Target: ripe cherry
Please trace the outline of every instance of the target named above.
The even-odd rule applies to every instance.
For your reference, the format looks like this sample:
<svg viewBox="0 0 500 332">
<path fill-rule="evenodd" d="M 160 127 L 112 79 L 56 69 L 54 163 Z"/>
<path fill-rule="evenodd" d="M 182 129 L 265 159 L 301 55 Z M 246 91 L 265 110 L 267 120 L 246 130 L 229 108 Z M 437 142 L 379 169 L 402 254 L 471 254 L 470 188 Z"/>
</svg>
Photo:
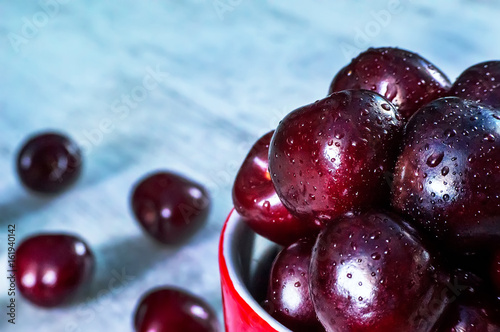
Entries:
<svg viewBox="0 0 500 332">
<path fill-rule="evenodd" d="M 20 243 L 16 251 L 16 280 L 20 293 L 31 302 L 41 307 L 52 307 L 60 305 L 68 301 L 86 283 L 90 280 L 94 269 L 94 256 L 85 242 L 76 236 L 61 234 L 44 234 L 27 238 Z"/>
<path fill-rule="evenodd" d="M 319 227 L 313 223 L 298 219 L 292 216 L 279 199 L 271 179 L 268 169 L 268 161 L 269 145 L 274 131 L 271 131 L 259 139 L 254 145 L 245 159 L 236 177 L 233 189 L 233 201 L 235 208 L 240 215 L 244 217 L 246 222 L 254 231 L 270 240 L 283 245 L 287 245 L 292 243 L 305 236 L 319 233 Z"/>
<path fill-rule="evenodd" d="M 133 190 L 131 200 L 132 210 L 143 229 L 156 240 L 164 244 L 175 245 L 182 243 L 189 238 L 204 225 L 210 206 L 210 199 L 206 190 L 199 184 L 179 175 L 169 172 L 156 172 L 141 180 Z"/>
<path fill-rule="evenodd" d="M 327 225 L 320 233 L 313 250 L 310 269 L 311 294 L 318 318 L 328 331 L 409 331 L 418 332 L 429 331 L 445 308 L 448 302 L 446 286 L 450 278 L 438 265 L 432 255 L 421 243 L 414 230 L 407 228 L 399 217 L 381 212 L 371 212 L 366 214 L 345 216 Z"/>
<path fill-rule="evenodd" d="M 143 296 L 139 303 L 135 312 L 134 324 L 136 332 L 219 332 L 220 330 L 216 315 L 209 305 L 199 298 L 182 290 L 171 288 L 159 288 L 152 290 Z"/>
<path fill-rule="evenodd" d="M 457 79 L 450 90 L 449 95 L 456 96 L 493 106 L 498 107 L 500 106 L 500 61 L 490 61 L 477 64 L 466 69 Z"/>
<path fill-rule="evenodd" d="M 405 50 L 394 48 L 370 48 L 353 59 L 351 63 L 345 67 L 336 75 L 331 84 L 329 93 L 349 89 L 364 89 L 373 91 L 382 95 L 395 106 L 403 117 L 407 119 L 422 106 L 431 101 L 445 95 L 451 85 L 449 79 L 434 65 L 417 54 Z"/>
<path fill-rule="evenodd" d="M 290 113 L 280 122 L 272 139 L 269 154 L 269 167 L 273 183 L 277 193 L 283 203 L 293 215 L 301 220 L 327 222 L 349 211 L 366 208 L 377 204 L 388 196 L 387 174 L 391 174 L 396 159 L 402 122 L 398 113 L 388 101 L 376 93 L 365 90 L 348 90 L 331 94 L 326 98 L 300 108 Z"/>
<path fill-rule="evenodd" d="M 304 331 L 324 331 L 316 316 L 315 310 L 311 298 L 309 288 L 309 268 L 312 250 L 315 242 L 315 237 L 301 239 L 281 251 L 276 258 L 273 264 L 269 280 L 269 284 L 267 302 L 265 306 L 269 313 L 281 323 L 290 329 L 295 332 Z"/>
<path fill-rule="evenodd" d="M 54 194 L 62 192 L 74 183 L 78 178 L 81 172 L 82 166 L 82 159 L 81 152 L 76 143 L 66 136 L 56 133 L 45 133 L 31 137 L 22 147 L 18 154 L 17 161 L 17 167 L 18 175 L 22 183 L 29 189 L 39 193 L 48 194 Z"/>
</svg>

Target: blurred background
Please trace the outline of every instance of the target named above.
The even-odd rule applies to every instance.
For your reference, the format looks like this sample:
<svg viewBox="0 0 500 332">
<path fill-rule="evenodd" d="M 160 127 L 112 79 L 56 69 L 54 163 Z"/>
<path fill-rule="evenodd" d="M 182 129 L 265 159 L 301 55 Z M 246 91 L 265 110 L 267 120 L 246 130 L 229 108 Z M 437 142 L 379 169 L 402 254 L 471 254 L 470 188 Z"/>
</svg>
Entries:
<svg viewBox="0 0 500 332">
<path fill-rule="evenodd" d="M 30 234 L 53 231 L 76 232 L 89 243 L 97 257 L 97 274 L 90 291 L 66 307 L 50 310 L 36 308 L 17 296 L 17 325 L 8 324 L 2 308 L 0 331 L 132 331 L 132 313 L 140 296 L 152 287 L 163 285 L 179 286 L 203 297 L 222 315 L 217 256 L 219 232 L 232 206 L 231 193 L 232 182 L 243 158 L 257 138 L 275 127 L 281 118 L 293 109 L 324 97 L 334 74 L 360 52 L 371 46 L 396 46 L 419 53 L 439 67 L 453 80 L 466 68 L 476 63 L 500 58 L 500 3 L 496 1 L 412 1 L 408 0 L 358 1 L 306 1 L 194 0 L 96 1 L 68 0 L 4 1 L 0 2 L 0 232 L 0 264 L 6 272 L 7 224 L 16 224 L 17 243 Z M 181 248 L 174 249 L 158 246 L 144 235 L 130 213 L 129 200 L 131 186 L 145 174 L 158 169 L 177 171 L 205 185 L 214 200 L 207 226 Z M 15 152 L 27 136 L 47 128 L 63 131 L 75 139 L 85 150 L 84 175 L 69 192 L 50 200 L 33 197 L 19 185 L 14 172 Z M 0 306 L 4 309 L 8 300 L 6 279 L 0 277 Z M 109 287 L 112 280 L 118 281 L 119 287 Z"/>
</svg>

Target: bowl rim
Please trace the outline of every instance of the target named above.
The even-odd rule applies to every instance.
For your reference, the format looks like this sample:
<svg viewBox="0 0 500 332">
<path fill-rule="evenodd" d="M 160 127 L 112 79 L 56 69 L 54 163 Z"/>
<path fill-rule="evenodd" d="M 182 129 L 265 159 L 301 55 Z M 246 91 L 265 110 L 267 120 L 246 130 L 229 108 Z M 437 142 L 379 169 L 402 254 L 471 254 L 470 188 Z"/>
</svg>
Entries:
<svg viewBox="0 0 500 332">
<path fill-rule="evenodd" d="M 278 332 L 293 332 L 280 323 L 262 308 L 253 297 L 244 282 L 240 277 L 236 270 L 232 257 L 233 245 L 234 241 L 231 241 L 236 231 L 242 227 L 246 226 L 243 219 L 234 208 L 230 212 L 225 222 L 221 233 L 219 253 L 225 264 L 229 278 L 233 285 L 233 287 L 244 302 L 263 320 Z M 252 233 L 256 234 L 253 230 Z"/>
</svg>

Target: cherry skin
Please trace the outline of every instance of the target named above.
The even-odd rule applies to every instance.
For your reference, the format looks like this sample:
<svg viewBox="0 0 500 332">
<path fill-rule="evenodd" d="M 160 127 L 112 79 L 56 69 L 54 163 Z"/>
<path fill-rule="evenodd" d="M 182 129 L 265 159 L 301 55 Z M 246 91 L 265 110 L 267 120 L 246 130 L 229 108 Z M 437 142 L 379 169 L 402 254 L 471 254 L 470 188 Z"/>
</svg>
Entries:
<svg viewBox="0 0 500 332">
<path fill-rule="evenodd" d="M 27 238 L 20 243 L 16 251 L 16 280 L 19 291 L 25 298 L 34 304 L 43 307 L 53 307 L 66 303 L 86 284 L 90 281 L 94 270 L 95 262 L 94 256 L 85 242 L 76 236 L 63 234 L 44 234 Z"/>
<path fill-rule="evenodd" d="M 327 222 L 349 211 L 376 205 L 382 199 L 388 196 L 389 188 L 386 178 L 386 174 L 391 174 L 395 162 L 402 123 L 397 112 L 391 104 L 378 94 L 365 90 L 348 90 L 334 93 L 326 98 L 300 108 L 290 113 L 280 122 L 272 139 L 269 154 L 269 167 L 273 183 L 280 199 L 292 214 L 299 219 L 323 223 Z"/>
<path fill-rule="evenodd" d="M 245 159 L 236 177 L 233 189 L 233 202 L 236 210 L 244 219 L 249 226 L 257 233 L 276 243 L 283 245 L 288 245 L 305 236 L 316 234 L 320 231 L 316 224 L 295 218 L 290 213 L 281 202 L 277 194 L 271 179 L 268 169 L 268 161 L 269 145 L 274 131 L 271 131 L 259 139 L 254 145 Z"/>
<path fill-rule="evenodd" d="M 156 172 L 141 180 L 133 190 L 131 201 L 133 213 L 142 227 L 148 234 L 161 243 L 169 245 L 177 245 L 185 241 L 192 236 L 205 224 L 210 208 L 210 198 L 206 190 L 200 185 L 182 176 L 169 172 Z"/>
<path fill-rule="evenodd" d="M 477 64 L 466 69 L 457 79 L 450 90 L 449 95 L 471 100 L 500 108 L 500 61 L 490 61 Z"/>
<path fill-rule="evenodd" d="M 136 332 L 219 332 L 220 330 L 216 315 L 209 305 L 199 298 L 182 290 L 171 288 L 159 288 L 152 290 L 143 296 L 138 305 L 135 312 L 134 324 Z"/>
<path fill-rule="evenodd" d="M 492 281 L 495 287 L 496 287 L 497 292 L 500 296 L 500 249 L 496 251 L 492 261 L 491 270 L 491 275 Z"/>
<path fill-rule="evenodd" d="M 347 215 L 329 224 L 320 233 L 313 250 L 310 269 L 310 280 L 312 299 L 319 319 L 328 331 L 410 331 L 414 332 L 427 331 L 434 325 L 448 303 L 448 298 L 443 293 L 450 279 L 447 273 L 443 272 L 431 254 L 415 235 L 415 231 L 402 226 L 405 222 L 396 216 L 380 212 L 372 212 L 365 214 L 355 214 Z"/>
<path fill-rule="evenodd" d="M 18 175 L 22 183 L 29 189 L 35 192 L 46 194 L 56 194 L 65 190 L 77 180 L 81 172 L 82 166 L 82 160 L 81 151 L 74 141 L 63 135 L 56 133 L 44 133 L 32 137 L 23 145 L 18 154 L 17 159 L 17 169 Z"/>
<path fill-rule="evenodd" d="M 315 242 L 315 238 L 305 238 L 297 241 L 281 251 L 276 258 L 273 264 L 269 281 L 269 285 L 266 308 L 271 315 L 286 327 L 295 332 L 324 331 L 316 316 L 315 310 L 310 296 L 309 285 L 309 268 L 312 250 Z"/>
<path fill-rule="evenodd" d="M 393 182 L 393 206 L 412 220 L 415 226 L 424 229 L 433 236 L 438 238 L 449 251 L 456 252 L 473 251 L 488 245 L 495 245 L 500 234 L 500 171 L 500 112 L 483 105 L 456 97 L 447 97 L 431 102 L 416 113 L 407 124 L 403 141 L 403 149 L 398 159 Z"/>
<path fill-rule="evenodd" d="M 394 48 L 371 48 L 356 57 L 334 77 L 330 87 L 329 93 L 335 92 L 347 89 L 362 89 L 371 90 L 380 94 L 393 103 L 403 117 L 407 119 L 422 106 L 431 101 L 445 95 L 451 85 L 449 79 L 435 66 L 417 54 L 405 50 Z"/>
<path fill-rule="evenodd" d="M 498 316 L 495 317 L 495 313 L 483 305 L 479 304 L 473 304 L 459 303 L 450 307 L 442 317 L 438 326 L 433 332 L 500 332 L 500 323 L 498 320 Z"/>
</svg>

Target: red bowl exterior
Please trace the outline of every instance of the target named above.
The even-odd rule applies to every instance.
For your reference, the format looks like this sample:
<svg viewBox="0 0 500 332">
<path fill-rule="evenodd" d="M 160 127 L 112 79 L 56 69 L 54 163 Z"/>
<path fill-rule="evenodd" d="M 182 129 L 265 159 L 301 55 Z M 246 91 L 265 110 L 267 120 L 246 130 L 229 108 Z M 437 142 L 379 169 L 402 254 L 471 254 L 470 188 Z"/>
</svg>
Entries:
<svg viewBox="0 0 500 332">
<path fill-rule="evenodd" d="M 238 278 L 231 260 L 228 256 L 229 252 L 229 242 L 233 232 L 228 232 L 228 224 L 231 229 L 238 222 L 242 222 L 241 218 L 237 214 L 233 209 L 229 215 L 224 225 L 220 239 L 219 250 L 219 263 L 221 280 L 223 303 L 225 322 L 225 328 L 227 332 L 251 332 L 255 331 L 276 332 L 290 332 L 264 311 L 251 296 L 243 284 Z"/>
</svg>

